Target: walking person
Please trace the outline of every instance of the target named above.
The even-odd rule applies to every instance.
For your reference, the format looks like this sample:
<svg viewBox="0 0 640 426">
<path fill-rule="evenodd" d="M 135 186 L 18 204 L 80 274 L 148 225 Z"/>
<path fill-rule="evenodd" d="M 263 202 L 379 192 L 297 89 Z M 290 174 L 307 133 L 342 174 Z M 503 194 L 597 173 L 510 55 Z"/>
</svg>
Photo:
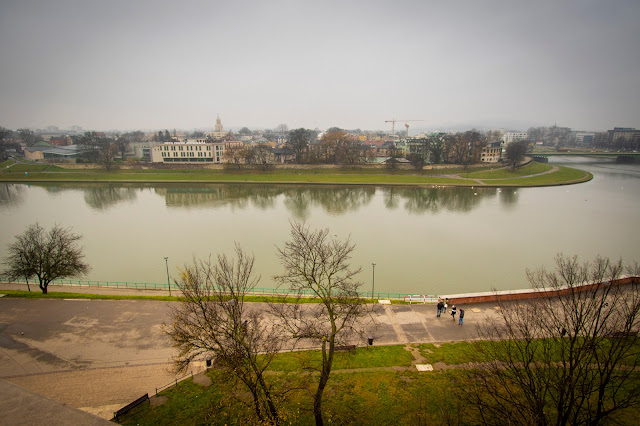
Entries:
<svg viewBox="0 0 640 426">
<path fill-rule="evenodd" d="M 444 303 L 443 307 L 443 311 L 441 312 L 446 313 L 447 307 L 448 307 L 448 303 L 449 299 L 447 298 L 446 297 Z"/>
<path fill-rule="evenodd" d="M 444 305 L 441 299 L 440 298 L 437 304 L 437 317 L 439 317 L 441 316 L 442 310 Z"/>
<path fill-rule="evenodd" d="M 451 311 L 452 320 L 455 321 L 456 309 L 455 305 L 453 305 Z"/>
<path fill-rule="evenodd" d="M 465 313 L 464 309 L 460 309 L 459 320 L 459 326 L 462 326 L 463 324 L 464 313 Z"/>
</svg>

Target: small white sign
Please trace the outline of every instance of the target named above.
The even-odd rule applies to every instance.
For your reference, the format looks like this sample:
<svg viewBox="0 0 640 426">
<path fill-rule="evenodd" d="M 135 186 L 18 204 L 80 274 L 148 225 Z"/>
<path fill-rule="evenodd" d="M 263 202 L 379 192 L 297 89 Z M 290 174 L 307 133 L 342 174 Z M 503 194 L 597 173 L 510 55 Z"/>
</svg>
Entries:
<svg viewBox="0 0 640 426">
<path fill-rule="evenodd" d="M 418 371 L 433 371 L 433 366 L 430 364 L 417 364 L 415 365 Z"/>
<path fill-rule="evenodd" d="M 389 300 L 384 300 L 380 299 L 378 302 L 379 304 L 386 305 L 391 305 L 391 301 Z"/>
</svg>

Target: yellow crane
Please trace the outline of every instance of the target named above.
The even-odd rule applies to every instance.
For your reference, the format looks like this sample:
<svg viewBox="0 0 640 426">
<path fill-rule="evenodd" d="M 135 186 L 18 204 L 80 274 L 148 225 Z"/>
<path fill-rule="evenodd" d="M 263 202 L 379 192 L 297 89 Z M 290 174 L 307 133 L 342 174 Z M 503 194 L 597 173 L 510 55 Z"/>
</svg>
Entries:
<svg viewBox="0 0 640 426">
<path fill-rule="evenodd" d="M 425 120 L 407 120 L 393 119 L 391 120 L 386 120 L 385 123 L 387 123 L 391 122 L 392 124 L 392 135 L 395 135 L 395 125 L 396 121 L 403 122 L 405 123 L 406 131 L 406 136 L 408 136 L 408 132 L 409 126 L 407 123 L 409 122 L 422 121 L 427 121 Z"/>
</svg>

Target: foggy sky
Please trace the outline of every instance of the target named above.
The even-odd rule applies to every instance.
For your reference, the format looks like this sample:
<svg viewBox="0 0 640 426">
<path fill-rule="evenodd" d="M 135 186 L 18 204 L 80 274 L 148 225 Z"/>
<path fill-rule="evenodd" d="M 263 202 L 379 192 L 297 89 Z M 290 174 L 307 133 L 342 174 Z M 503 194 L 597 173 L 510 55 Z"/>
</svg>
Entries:
<svg viewBox="0 0 640 426">
<path fill-rule="evenodd" d="M 428 1 L 316 1 L 182 1 L 0 0 L 0 125 L 11 128 L 79 125 L 88 129 L 184 129 L 212 127 L 219 113 L 226 128 L 243 126 L 273 128 L 281 122 L 295 128 L 391 129 L 384 121 L 392 118 L 426 120 L 412 124 L 412 128 L 438 129 L 460 127 L 527 129 L 531 126 L 556 124 L 583 130 L 602 130 L 618 126 L 640 127 L 640 28 L 640 2 L 636 0 L 516 1 L 512 0 Z"/>
</svg>

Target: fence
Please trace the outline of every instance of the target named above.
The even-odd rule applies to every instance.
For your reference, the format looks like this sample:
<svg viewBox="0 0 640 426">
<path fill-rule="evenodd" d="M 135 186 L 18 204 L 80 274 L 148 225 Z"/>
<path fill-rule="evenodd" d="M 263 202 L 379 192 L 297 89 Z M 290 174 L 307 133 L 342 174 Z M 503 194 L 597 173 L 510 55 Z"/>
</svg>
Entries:
<svg viewBox="0 0 640 426">
<path fill-rule="evenodd" d="M 180 378 L 176 378 L 175 380 L 168 384 L 155 389 L 155 396 L 158 396 L 158 393 L 173 386 L 177 386 L 178 382 L 180 382 L 189 377 L 193 378 L 193 373 L 191 370 L 190 374 L 188 374 Z"/>
<path fill-rule="evenodd" d="M 422 304 L 430 303 L 434 303 L 438 302 L 439 297 L 435 295 L 407 295 L 404 297 L 404 301 L 410 303 L 408 304 L 417 303 L 424 303 Z"/>
<path fill-rule="evenodd" d="M 130 282 L 112 281 L 84 280 L 62 279 L 52 281 L 49 285 L 58 286 L 85 287 L 111 288 L 120 289 L 157 290 L 169 290 L 169 283 L 163 283 Z M 313 290 L 304 289 L 299 291 L 295 290 L 279 288 L 253 288 L 246 294 L 256 296 L 281 296 L 299 294 L 306 297 L 314 297 Z M 373 298 L 371 292 L 359 292 L 359 295 L 364 298 L 382 299 L 403 300 L 407 301 L 412 297 L 423 297 L 434 298 L 437 302 L 437 296 L 413 296 L 406 293 L 380 292 L 375 292 Z M 26 280 L 13 280 L 13 282 L 20 283 L 26 283 Z M 175 284 L 171 284 L 171 289 L 178 290 Z M 30 285 L 35 285 L 37 288 L 37 282 L 30 281 Z M 419 303 L 429 303 L 432 301 L 427 301 Z"/>
</svg>

